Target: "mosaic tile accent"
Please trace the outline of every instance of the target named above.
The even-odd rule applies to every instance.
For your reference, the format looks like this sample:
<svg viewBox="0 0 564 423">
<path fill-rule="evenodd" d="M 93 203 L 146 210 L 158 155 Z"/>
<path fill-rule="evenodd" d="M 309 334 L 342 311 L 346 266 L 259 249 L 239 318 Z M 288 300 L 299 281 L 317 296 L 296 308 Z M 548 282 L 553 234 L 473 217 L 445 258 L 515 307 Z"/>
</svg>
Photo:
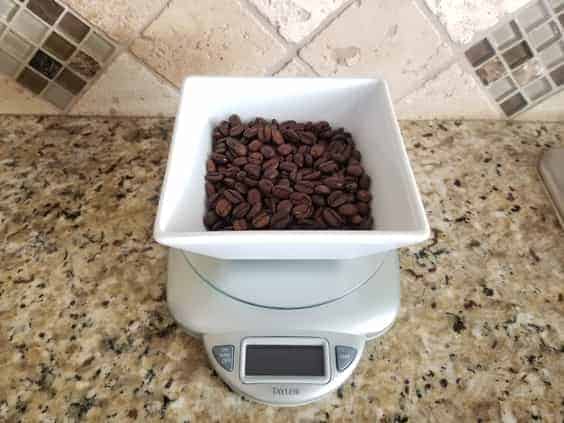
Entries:
<svg viewBox="0 0 564 423">
<path fill-rule="evenodd" d="M 518 12 L 514 17 L 499 23 L 486 37 L 467 47 L 465 51 L 466 58 L 474 69 L 477 77 L 488 94 L 495 101 L 506 116 L 511 117 L 526 110 L 558 92 L 564 88 L 564 17 L 564 12 L 564 0 L 535 0 Z"/>
<path fill-rule="evenodd" d="M 67 109 L 74 101 L 76 96 L 83 93 L 93 81 L 109 63 L 116 50 L 116 44 L 58 0 L 0 0 L 0 74 L 11 77 L 30 92 L 61 109 Z"/>
</svg>

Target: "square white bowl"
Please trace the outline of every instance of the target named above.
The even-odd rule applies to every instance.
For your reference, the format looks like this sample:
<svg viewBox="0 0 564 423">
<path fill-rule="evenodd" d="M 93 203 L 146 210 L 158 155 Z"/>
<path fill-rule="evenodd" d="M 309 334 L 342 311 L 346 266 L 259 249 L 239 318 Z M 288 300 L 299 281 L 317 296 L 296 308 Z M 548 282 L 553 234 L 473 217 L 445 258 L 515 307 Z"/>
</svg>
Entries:
<svg viewBox="0 0 564 423">
<path fill-rule="evenodd" d="M 154 229 L 155 239 L 161 244 L 199 254 L 225 259 L 346 259 L 375 254 L 422 241 L 429 237 L 430 230 L 393 109 L 387 85 L 382 79 L 350 78 L 245 78 L 223 77 L 188 77 L 184 83 Z M 284 231 L 268 230 L 234 231 L 208 231 L 204 228 L 206 159 L 211 150 L 211 134 L 213 126 L 233 113 L 237 113 L 244 122 L 259 116 L 269 119 L 305 121 L 327 120 L 333 127 L 342 127 L 351 132 L 362 155 L 362 164 L 372 180 L 371 188 L 374 229 L 365 231 L 335 230 Z"/>
</svg>

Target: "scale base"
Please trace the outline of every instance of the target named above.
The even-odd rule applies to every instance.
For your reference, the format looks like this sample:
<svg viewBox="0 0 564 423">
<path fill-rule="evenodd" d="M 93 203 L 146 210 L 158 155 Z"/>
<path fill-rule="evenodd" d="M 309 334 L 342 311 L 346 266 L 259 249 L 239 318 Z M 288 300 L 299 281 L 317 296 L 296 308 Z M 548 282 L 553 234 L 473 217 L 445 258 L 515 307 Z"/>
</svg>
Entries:
<svg viewBox="0 0 564 423">
<path fill-rule="evenodd" d="M 280 261 L 272 263 L 272 271 L 276 273 L 276 286 L 251 262 L 211 263 L 209 258 L 171 249 L 169 253 L 167 293 L 169 309 L 176 320 L 189 334 L 202 338 L 211 363 L 218 374 L 232 389 L 253 400 L 263 403 L 282 406 L 296 406 L 314 401 L 339 387 L 350 375 L 360 360 L 366 340 L 380 336 L 391 327 L 399 312 L 400 300 L 399 262 L 397 251 L 338 263 L 335 272 L 334 280 L 323 271 L 324 278 L 315 278 L 316 270 L 337 264 L 317 261 L 305 262 Z M 272 378 L 256 382 L 245 379 L 244 344 L 254 339 L 288 340 L 297 344 L 307 341 L 318 340 L 325 345 L 327 381 L 312 381 L 307 378 L 282 379 Z M 339 370 L 337 364 L 337 349 L 340 345 L 355 348 L 356 355 L 346 368 Z M 219 275 L 241 272 L 241 265 L 248 273 L 239 275 L 240 284 L 232 284 L 227 276 L 221 280 L 207 279 L 218 266 L 223 268 Z M 231 367 L 222 366 L 214 352 L 214 347 L 231 347 Z M 308 274 L 307 278 L 280 286 L 285 277 L 296 276 L 297 269 Z M 351 274 L 358 278 L 347 284 L 339 279 L 339 275 Z M 316 290 L 322 293 L 323 301 L 313 302 Z M 339 288 L 331 290 L 334 284 Z"/>
</svg>

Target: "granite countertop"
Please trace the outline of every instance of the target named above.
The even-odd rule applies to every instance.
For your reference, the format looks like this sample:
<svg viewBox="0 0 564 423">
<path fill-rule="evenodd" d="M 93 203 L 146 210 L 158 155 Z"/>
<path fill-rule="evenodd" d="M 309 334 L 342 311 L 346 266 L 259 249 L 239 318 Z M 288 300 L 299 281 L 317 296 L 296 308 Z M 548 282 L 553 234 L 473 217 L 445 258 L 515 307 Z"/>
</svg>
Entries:
<svg viewBox="0 0 564 423">
<path fill-rule="evenodd" d="M 152 227 L 173 124 L 171 119 L 104 119 L 57 117 L 0 117 L 0 137 L 0 421 L 158 421 L 409 421 L 559 421 L 563 418 L 564 364 L 564 235 L 535 170 L 541 151 L 564 144 L 564 124 L 493 122 L 402 122 L 402 128 L 433 232 L 430 242 L 401 250 L 402 310 L 396 325 L 384 337 L 370 343 L 352 378 L 337 392 L 318 402 L 304 407 L 280 409 L 255 404 L 230 391 L 211 370 L 200 342 L 184 333 L 171 318 L 165 300 L 166 250 L 152 240 Z"/>
</svg>

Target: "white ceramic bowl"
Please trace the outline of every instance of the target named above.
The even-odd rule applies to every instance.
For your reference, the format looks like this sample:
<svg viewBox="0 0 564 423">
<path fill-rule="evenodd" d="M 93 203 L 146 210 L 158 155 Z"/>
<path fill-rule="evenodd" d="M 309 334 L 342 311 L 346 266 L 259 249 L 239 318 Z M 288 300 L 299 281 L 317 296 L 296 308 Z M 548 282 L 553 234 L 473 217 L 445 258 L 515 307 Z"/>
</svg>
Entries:
<svg viewBox="0 0 564 423">
<path fill-rule="evenodd" d="M 429 227 L 394 112 L 386 83 L 381 79 L 319 78 L 260 78 L 188 77 L 184 83 L 154 230 L 155 239 L 161 244 L 200 254 L 226 259 L 345 259 L 374 254 L 422 241 L 429 237 Z M 205 163 L 211 148 L 211 127 L 236 112 L 244 121 L 259 116 L 284 120 L 308 121 L 327 120 L 335 127 L 343 126 L 352 133 L 362 156 L 363 166 L 372 179 L 374 229 L 366 231 L 229 231 L 207 232 L 202 221 L 205 210 Z"/>
</svg>

